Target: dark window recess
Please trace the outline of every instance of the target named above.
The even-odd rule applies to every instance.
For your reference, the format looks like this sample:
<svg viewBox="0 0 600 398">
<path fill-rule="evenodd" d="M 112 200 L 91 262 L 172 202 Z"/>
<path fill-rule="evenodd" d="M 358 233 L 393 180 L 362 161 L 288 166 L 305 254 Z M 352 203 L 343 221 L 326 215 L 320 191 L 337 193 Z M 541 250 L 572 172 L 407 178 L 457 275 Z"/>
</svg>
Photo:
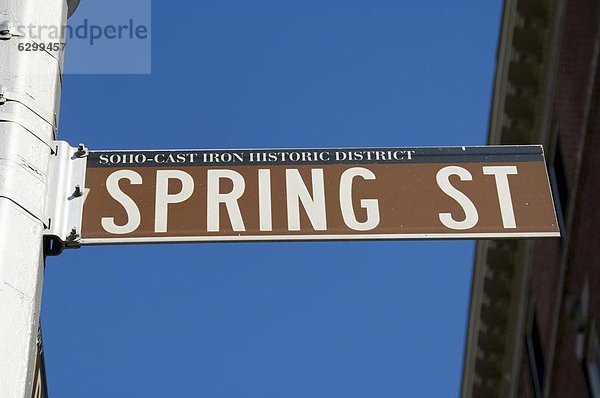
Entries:
<svg viewBox="0 0 600 398">
<path fill-rule="evenodd" d="M 534 314 L 532 321 L 531 329 L 529 335 L 526 336 L 526 344 L 528 353 L 532 382 L 536 398 L 541 398 L 544 382 L 544 375 L 545 369 L 543 356 L 543 352 L 539 330 L 537 316 Z"/>
<path fill-rule="evenodd" d="M 563 228 L 567 214 L 569 202 L 569 191 L 567 185 L 566 177 L 560 141 L 558 137 L 555 148 L 554 160 L 551 172 L 553 182 L 555 202 L 555 206 L 559 213 L 559 220 Z"/>
<path fill-rule="evenodd" d="M 587 383 L 590 394 L 588 395 L 593 398 L 600 398 L 600 341 L 595 322 L 591 321 L 588 326 L 587 335 L 588 335 L 585 350 L 584 364 Z"/>
</svg>

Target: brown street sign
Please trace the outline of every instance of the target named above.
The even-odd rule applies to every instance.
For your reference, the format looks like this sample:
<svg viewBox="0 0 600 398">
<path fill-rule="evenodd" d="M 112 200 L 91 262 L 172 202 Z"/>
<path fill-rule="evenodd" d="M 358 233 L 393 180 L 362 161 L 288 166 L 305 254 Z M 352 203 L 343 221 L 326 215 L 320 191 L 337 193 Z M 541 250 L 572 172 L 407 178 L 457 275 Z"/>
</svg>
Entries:
<svg viewBox="0 0 600 398">
<path fill-rule="evenodd" d="M 314 149 L 114 151 L 93 151 L 88 154 L 85 181 L 86 193 L 80 239 L 81 244 L 243 241 L 333 240 L 555 237 L 560 235 L 541 146 L 486 146 L 478 147 Z"/>
</svg>

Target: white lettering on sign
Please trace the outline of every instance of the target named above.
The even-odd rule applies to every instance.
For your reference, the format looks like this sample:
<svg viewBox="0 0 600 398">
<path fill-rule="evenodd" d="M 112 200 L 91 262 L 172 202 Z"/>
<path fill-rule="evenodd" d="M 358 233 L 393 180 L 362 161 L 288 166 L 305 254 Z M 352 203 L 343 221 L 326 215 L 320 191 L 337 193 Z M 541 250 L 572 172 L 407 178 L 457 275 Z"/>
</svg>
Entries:
<svg viewBox="0 0 600 398">
<path fill-rule="evenodd" d="M 233 230 L 237 232 L 241 232 L 245 231 L 245 227 L 238 202 L 245 190 L 245 180 L 241 174 L 232 170 L 208 170 L 207 211 L 207 228 L 208 232 L 220 232 L 220 205 L 225 204 Z M 222 179 L 228 179 L 233 183 L 233 187 L 230 193 L 220 193 L 220 183 Z"/>
<path fill-rule="evenodd" d="M 301 225 L 301 208 L 315 231 L 326 231 L 328 227 L 324 169 L 310 169 L 310 184 L 306 183 L 297 168 L 285 169 L 285 202 L 287 206 L 287 227 L 289 231 L 299 231 L 309 226 Z M 219 232 L 223 229 L 221 214 L 225 211 L 234 232 L 246 232 L 246 227 L 239 202 L 246 192 L 246 182 L 243 175 L 233 170 L 225 169 L 208 169 L 207 173 L 206 194 L 206 232 Z M 341 173 L 339 184 L 339 207 L 344 224 L 353 231 L 371 231 L 379 227 L 381 221 L 380 202 L 375 198 L 361 198 L 356 201 L 354 188 L 359 180 L 366 181 L 377 180 L 375 172 L 363 167 L 352 167 Z M 168 233 L 169 206 L 189 201 L 196 189 L 194 177 L 184 170 L 156 170 L 156 183 L 154 217 L 154 233 Z M 461 181 L 473 181 L 473 176 L 467 169 L 457 166 L 445 166 L 436 173 L 436 181 L 442 192 L 459 204 L 465 217 L 447 212 L 438 213 L 439 220 L 445 227 L 455 230 L 469 230 L 479 223 L 479 212 L 472 200 L 464 193 L 451 184 L 450 178 L 457 177 Z M 118 170 L 109 175 L 106 181 L 106 189 L 109 195 L 122 206 L 126 214 L 126 221 L 118 225 L 113 216 L 101 218 L 101 226 L 107 232 L 116 236 L 135 232 L 142 223 L 140 209 L 134 200 L 124 192 L 120 184 L 125 180 L 131 185 L 140 185 L 144 182 L 140 174 L 131 170 Z M 483 174 L 494 177 L 502 223 L 505 229 L 517 228 L 509 181 L 509 175 L 518 175 L 517 166 L 482 166 Z M 273 232 L 272 186 L 271 169 L 258 169 L 258 218 L 260 232 Z M 224 183 L 231 187 L 224 192 Z M 360 203 L 360 209 L 355 208 L 356 203 Z"/>
<path fill-rule="evenodd" d="M 194 181 L 191 175 L 185 172 L 178 170 L 158 170 L 156 178 L 155 226 L 155 232 L 160 233 L 167 232 L 168 207 L 171 203 L 175 204 L 184 202 L 191 197 L 194 191 Z M 173 179 L 179 180 L 182 186 L 180 192 L 176 194 L 169 194 L 169 181 Z"/>
<path fill-rule="evenodd" d="M 132 184 L 138 185 L 142 184 L 142 177 L 136 172 L 129 170 L 120 170 L 111 174 L 108 178 L 106 183 L 106 187 L 109 195 L 121 204 L 127 213 L 128 220 L 125 224 L 120 226 L 116 224 L 113 217 L 103 217 L 101 220 L 102 227 L 108 232 L 114 234 L 127 234 L 135 231 L 139 226 L 141 222 L 141 217 L 139 209 L 133 200 L 120 189 L 119 182 L 123 179 L 127 179 Z"/>
<path fill-rule="evenodd" d="M 454 187 L 449 180 L 450 176 L 455 175 L 459 177 L 461 181 L 472 181 L 472 176 L 469 171 L 461 167 L 455 166 L 446 166 L 437 173 L 436 179 L 439 186 L 443 192 L 452 198 L 461 205 L 465 214 L 465 219 L 461 221 L 457 221 L 453 218 L 451 213 L 439 213 L 439 219 L 446 227 L 457 230 L 464 230 L 472 228 L 476 225 L 479 219 L 478 213 L 476 208 L 472 201 L 463 193 Z"/>
<path fill-rule="evenodd" d="M 152 155 L 148 155 L 144 153 L 128 154 L 100 154 L 98 160 L 99 165 L 123 165 L 146 164 L 152 164 L 154 163 L 163 165 L 176 164 L 192 164 L 197 160 L 199 155 L 196 153 L 159 153 Z"/>
<path fill-rule="evenodd" d="M 350 228 L 357 231 L 368 231 L 376 228 L 379 224 L 380 220 L 378 199 L 362 199 L 360 202 L 362 208 L 366 210 L 367 214 L 367 220 L 363 222 L 358 222 L 353 206 L 353 197 L 352 193 L 353 181 L 355 177 L 361 177 L 366 180 L 375 180 L 376 176 L 370 170 L 363 168 L 358 167 L 347 170 L 342 174 L 340 184 L 340 203 L 343 219 L 346 225 Z"/>
<path fill-rule="evenodd" d="M 301 231 L 300 218 L 300 204 L 301 202 L 313 227 L 317 231 L 323 231 L 327 230 L 326 208 L 323 169 L 311 169 L 313 195 L 311 196 L 298 170 L 296 169 L 286 169 L 286 183 L 288 222 L 288 229 L 291 231 Z"/>
<path fill-rule="evenodd" d="M 258 171 L 259 175 L 259 209 L 260 231 L 272 231 L 272 227 L 271 190 L 271 173 L 269 169 L 261 169 Z"/>
<path fill-rule="evenodd" d="M 157 153 L 151 160 L 159 164 L 174 164 L 189 163 L 193 163 L 197 158 L 199 154 L 193 153 L 183 153 L 173 154 Z"/>
<path fill-rule="evenodd" d="M 504 228 L 517 228 L 512 201 L 508 179 L 508 175 L 514 175 L 518 174 L 516 166 L 488 166 L 483 168 L 483 173 L 486 175 L 493 175 L 495 178 L 499 202 L 502 218 Z"/>
<path fill-rule="evenodd" d="M 456 166 L 448 166 L 439 171 L 436 178 L 438 184 L 445 194 L 451 197 L 459 203 L 465 213 L 465 220 L 456 222 L 450 213 L 439 213 L 440 220 L 446 227 L 459 230 L 469 229 L 477 225 L 478 219 L 478 213 L 476 208 L 472 201 L 463 193 L 451 185 L 449 178 L 452 174 L 459 177 L 461 181 L 472 181 L 472 176 L 466 169 Z M 501 215 L 504 229 L 513 229 L 517 227 L 508 178 L 509 175 L 518 175 L 517 166 L 483 166 L 483 175 L 490 175 L 495 177 L 496 186 Z"/>
</svg>

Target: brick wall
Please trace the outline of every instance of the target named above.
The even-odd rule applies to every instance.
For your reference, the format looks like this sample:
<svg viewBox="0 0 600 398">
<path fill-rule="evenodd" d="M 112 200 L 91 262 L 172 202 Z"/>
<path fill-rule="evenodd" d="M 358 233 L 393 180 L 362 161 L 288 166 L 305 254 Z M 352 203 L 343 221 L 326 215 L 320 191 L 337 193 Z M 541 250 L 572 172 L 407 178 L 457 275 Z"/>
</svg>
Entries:
<svg viewBox="0 0 600 398">
<path fill-rule="evenodd" d="M 600 3 L 596 0 L 568 0 L 566 5 L 555 91 L 553 95 L 552 125 L 559 133 L 559 142 L 565 173 L 566 184 L 572 201 L 578 179 L 578 168 L 580 148 L 585 147 L 582 166 L 582 176 L 579 180 L 580 189 L 573 216 L 573 227 L 568 236 L 570 246 L 564 284 L 560 286 L 560 260 L 567 245 L 567 240 L 545 240 L 535 243 L 531 283 L 531 304 L 535 307 L 542 343 L 547 374 L 552 365 L 549 361 L 557 295 L 564 289 L 564 297 L 580 294 L 585 280 L 589 278 L 591 297 L 590 304 L 593 316 L 600 322 L 600 256 L 595 252 L 600 245 L 600 130 L 600 92 L 592 83 L 597 72 L 591 68 L 595 60 L 595 48 L 600 26 Z M 550 393 L 550 397 L 587 397 L 588 393 L 583 367 L 576 357 L 576 323 L 565 310 L 564 299 L 560 311 L 558 334 Z M 531 388 L 529 364 L 525 350 L 521 370 L 520 396 L 527 397 L 532 396 L 527 390 Z M 582 144 L 581 137 L 589 116 L 588 141 Z M 595 93 L 589 115 L 586 105 L 591 93 Z M 553 154 L 548 154 L 549 161 L 553 159 Z"/>
</svg>

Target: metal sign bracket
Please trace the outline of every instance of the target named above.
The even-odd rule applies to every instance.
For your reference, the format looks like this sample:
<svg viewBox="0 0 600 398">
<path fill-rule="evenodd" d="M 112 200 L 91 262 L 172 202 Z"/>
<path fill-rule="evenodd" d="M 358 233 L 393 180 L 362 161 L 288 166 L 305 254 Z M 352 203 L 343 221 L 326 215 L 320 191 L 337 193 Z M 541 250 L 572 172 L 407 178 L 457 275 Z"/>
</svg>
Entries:
<svg viewBox="0 0 600 398">
<path fill-rule="evenodd" d="M 56 149 L 53 155 L 53 164 L 51 170 L 48 197 L 46 208 L 47 228 L 44 233 L 46 254 L 52 256 L 58 255 L 66 248 L 79 248 L 83 209 L 83 205 L 89 191 L 85 186 L 85 179 L 88 151 L 82 143 L 76 148 L 71 147 L 66 141 L 55 141 L 54 145 Z"/>
</svg>

